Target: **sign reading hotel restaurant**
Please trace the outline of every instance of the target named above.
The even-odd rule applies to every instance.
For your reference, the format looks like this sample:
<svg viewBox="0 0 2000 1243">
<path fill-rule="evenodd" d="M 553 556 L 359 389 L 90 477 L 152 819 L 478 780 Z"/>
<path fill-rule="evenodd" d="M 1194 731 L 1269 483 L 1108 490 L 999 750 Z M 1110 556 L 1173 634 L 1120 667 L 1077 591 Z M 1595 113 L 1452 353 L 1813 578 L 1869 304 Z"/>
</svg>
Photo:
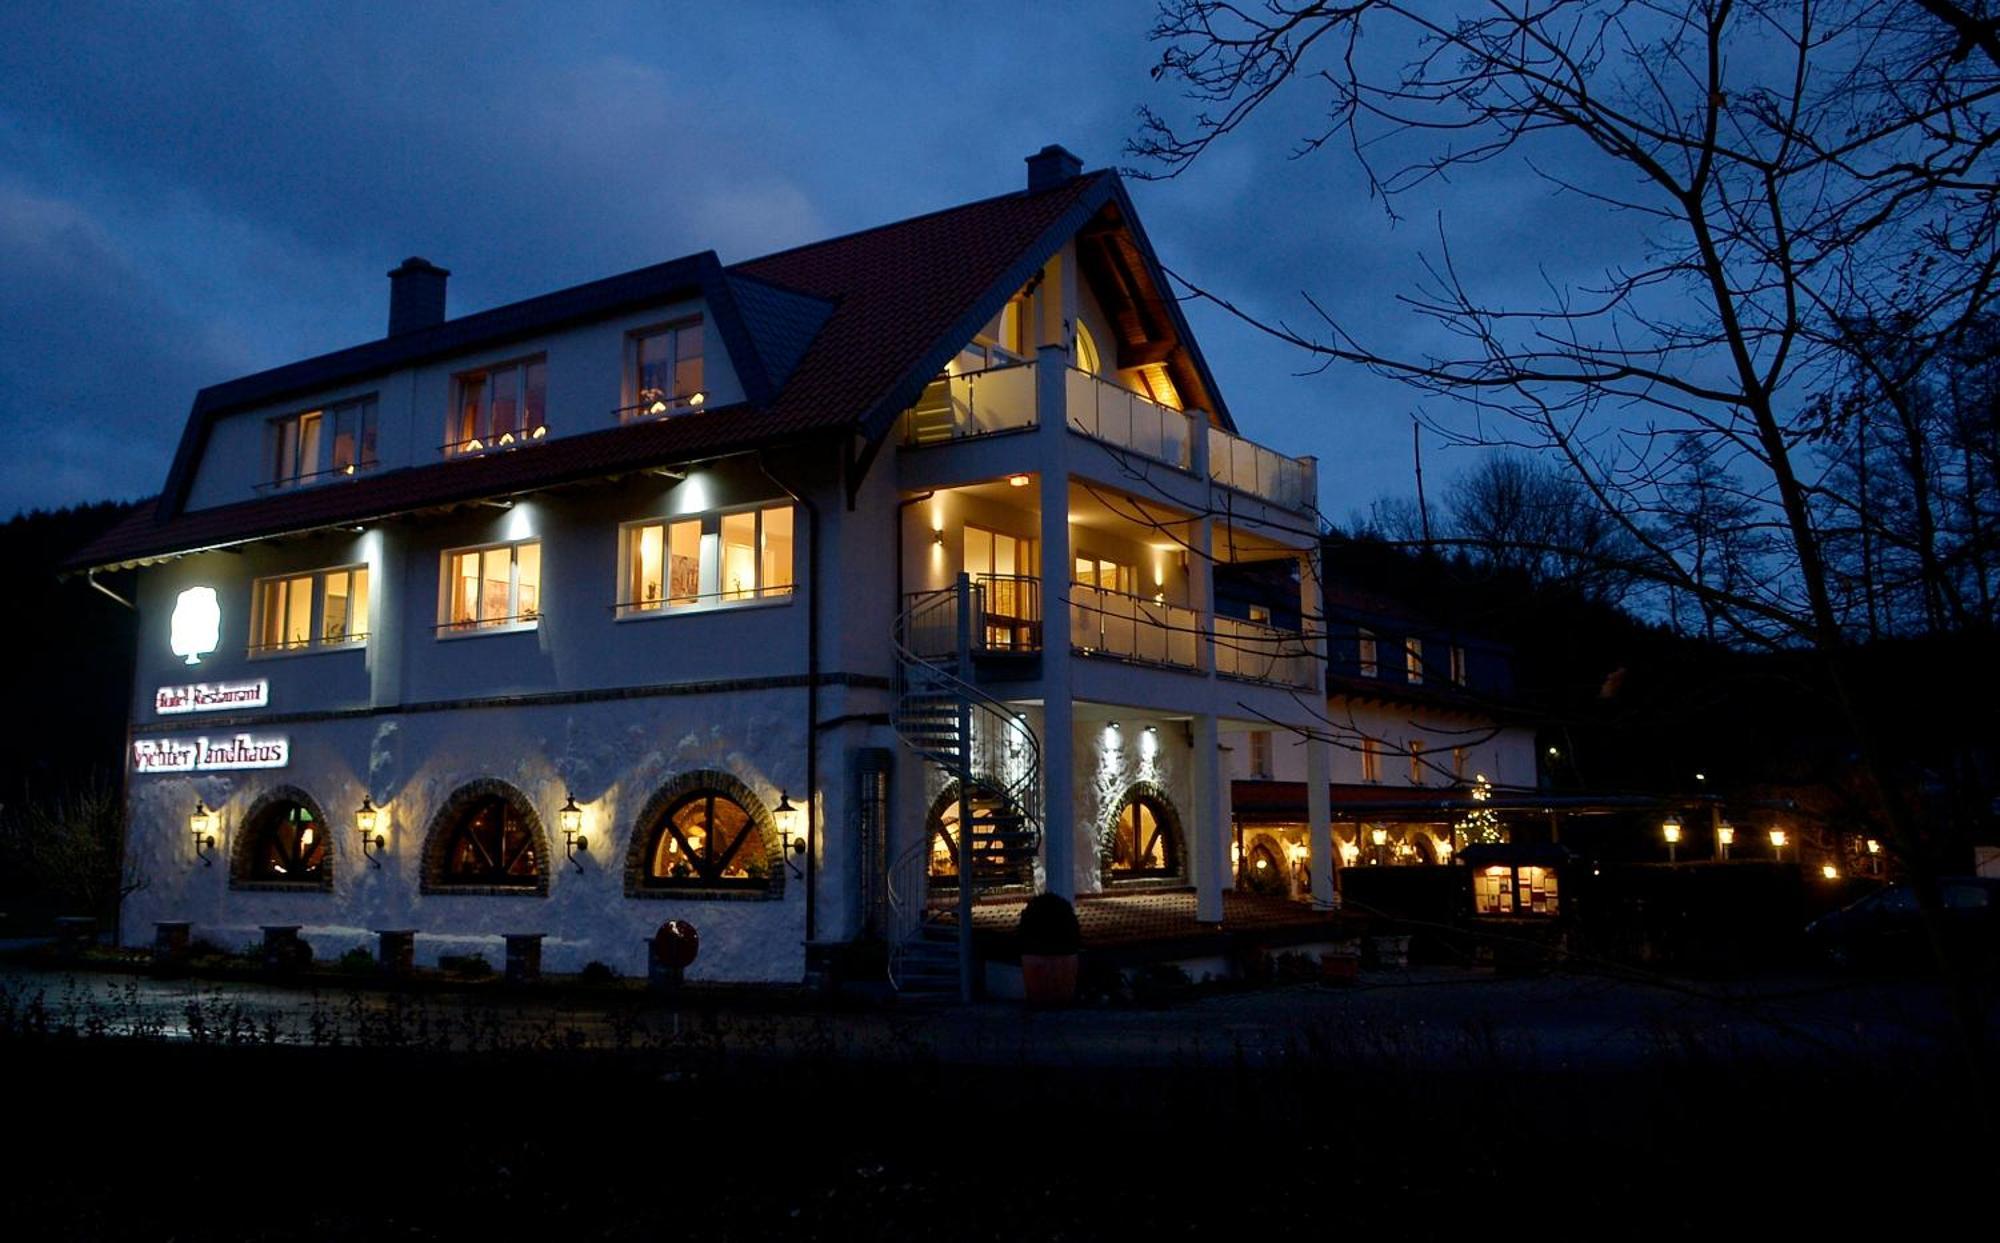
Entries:
<svg viewBox="0 0 2000 1243">
<path fill-rule="evenodd" d="M 263 708 L 269 705 L 269 683 L 264 678 L 250 681 L 188 684 L 161 687 L 156 690 L 155 711 L 161 715 L 228 710 L 239 708 Z"/>
<path fill-rule="evenodd" d="M 289 759 L 289 743 L 286 737 L 257 738 L 247 734 L 238 734 L 225 739 L 142 739 L 132 742 L 134 771 L 141 774 L 279 768 L 287 766 Z"/>
</svg>

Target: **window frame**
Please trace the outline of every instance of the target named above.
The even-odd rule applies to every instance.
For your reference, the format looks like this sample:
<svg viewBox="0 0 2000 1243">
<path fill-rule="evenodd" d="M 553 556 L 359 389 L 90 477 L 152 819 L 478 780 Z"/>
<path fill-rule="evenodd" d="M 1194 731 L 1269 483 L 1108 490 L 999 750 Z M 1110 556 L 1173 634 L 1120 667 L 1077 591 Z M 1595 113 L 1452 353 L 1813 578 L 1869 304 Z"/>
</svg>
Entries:
<svg viewBox="0 0 2000 1243">
<path fill-rule="evenodd" d="M 545 565 L 538 556 L 536 591 L 537 613 L 531 618 L 521 618 L 519 593 L 520 589 L 519 550 L 526 545 L 543 545 L 543 539 L 538 535 L 516 540 L 507 540 L 447 548 L 440 551 L 438 622 L 434 629 L 437 639 L 453 639 L 536 630 L 546 615 Z M 451 617 L 452 592 L 456 578 L 453 571 L 454 559 L 469 554 L 483 555 L 500 547 L 512 550 L 509 568 L 509 613 L 504 621 L 459 623 Z"/>
<path fill-rule="evenodd" d="M 1269 780 L 1274 778 L 1275 768 L 1273 730 L 1247 730 L 1250 775 L 1254 778 Z"/>
<path fill-rule="evenodd" d="M 1358 676 L 1366 678 L 1379 678 L 1379 647 L 1377 634 L 1370 628 L 1356 626 L 1356 651 Z"/>
<path fill-rule="evenodd" d="M 623 378 L 621 386 L 621 405 L 617 413 L 621 424 L 667 418 L 699 411 L 707 406 L 712 390 L 707 360 L 710 341 L 705 314 L 697 312 L 688 316 L 651 324 L 629 331 L 626 335 L 623 353 Z M 680 365 L 679 334 L 691 328 L 701 331 L 702 373 L 700 386 L 687 394 L 668 394 L 650 401 L 643 396 L 648 390 L 642 387 L 642 342 L 647 338 L 667 333 L 675 334 L 674 368 L 677 388 Z M 655 403 L 664 403 L 665 409 L 656 412 L 649 409 Z"/>
<path fill-rule="evenodd" d="M 1381 741 L 1371 736 L 1363 736 L 1361 740 L 1360 756 L 1361 760 L 1361 778 L 1364 783 L 1379 784 L 1381 779 L 1380 772 L 1380 765 L 1382 750 Z"/>
<path fill-rule="evenodd" d="M 505 359 L 455 372 L 450 377 L 450 403 L 446 412 L 445 441 L 440 447 L 440 454 L 447 459 L 481 456 L 540 443 L 548 436 L 548 353 L 542 351 Z M 482 397 L 477 419 L 479 426 L 471 436 L 458 436 L 468 382 L 475 379 L 488 383 L 495 374 L 514 370 L 520 378 L 516 393 L 517 431 L 506 433 L 514 438 L 505 444 L 495 442 L 491 434 L 491 386 Z M 542 421 L 530 429 L 527 423 L 528 370 L 538 364 L 542 367 Z"/>
<path fill-rule="evenodd" d="M 245 654 L 250 660 L 365 649 L 372 638 L 372 610 L 374 601 L 372 565 L 365 561 L 253 577 L 250 588 L 249 628 Z M 258 641 L 265 629 L 266 586 L 278 584 L 288 585 L 299 579 L 311 579 L 311 600 L 308 606 L 307 629 L 308 637 L 304 642 L 267 644 Z M 326 583 L 330 576 L 342 574 L 351 575 L 363 574 L 369 584 L 363 587 L 364 629 L 357 635 L 351 633 L 338 641 L 325 638 Z M 350 576 L 348 598 L 351 602 L 356 594 Z"/>
<path fill-rule="evenodd" d="M 1411 635 L 1405 637 L 1403 646 L 1405 671 L 1408 685 L 1422 685 L 1424 681 L 1424 643 L 1422 637 Z"/>
<path fill-rule="evenodd" d="M 756 807 L 746 804 L 738 794 L 720 784 L 699 784 L 678 793 L 645 827 L 645 844 L 638 877 L 639 887 L 657 893 L 735 893 L 761 896 L 770 893 L 773 872 L 785 869 L 783 858 L 775 858 Z M 674 818 L 681 810 L 696 802 L 703 802 L 707 814 L 702 843 L 708 869 L 705 873 Z M 743 826 L 718 860 L 715 850 L 715 806 L 718 801 L 730 803 L 743 817 Z M 691 870 L 688 876 L 661 875 L 655 865 L 664 841 L 671 836 L 679 846 L 676 852 Z M 744 865 L 745 876 L 731 878 L 723 872 L 748 844 L 753 845 L 761 875 Z"/>
<path fill-rule="evenodd" d="M 644 517 L 619 524 L 613 612 L 616 621 L 654 620 L 723 610 L 790 605 L 799 593 L 798 548 L 800 539 L 798 505 L 788 499 L 745 504 L 689 513 Z M 723 519 L 743 513 L 754 514 L 753 557 L 759 581 L 747 596 L 729 594 L 721 588 L 724 547 L 722 541 Z M 670 588 L 671 529 L 678 523 L 700 523 L 697 575 L 698 589 L 713 569 L 715 591 L 699 592 L 691 603 L 675 604 Z M 662 593 L 657 603 L 628 599 L 636 547 L 641 533 L 650 526 L 661 529 Z M 788 567 L 788 582 L 781 587 L 764 584 L 766 514 L 781 509 L 790 512 L 792 549 Z"/>
<path fill-rule="evenodd" d="M 260 490 L 284 491 L 356 476 L 379 468 L 379 395 L 373 391 L 267 418 L 263 476 L 256 486 Z M 365 445 L 371 454 L 343 466 L 335 461 L 334 448 L 343 412 L 358 411 L 357 455 Z M 301 426 L 309 418 L 318 423 L 309 470 L 299 453 L 303 446 L 303 437 L 295 437 L 294 466 L 299 468 L 289 475 L 281 473 L 287 427 Z"/>
<path fill-rule="evenodd" d="M 1427 786 L 1425 759 L 1427 748 L 1426 741 L 1419 739 L 1408 739 L 1405 744 L 1409 762 L 1409 777 L 1411 786 Z"/>
<path fill-rule="evenodd" d="M 1453 644 L 1450 648 L 1450 679 L 1453 684 L 1462 687 L 1468 685 L 1467 660 L 1467 652 L 1464 644 Z"/>
</svg>

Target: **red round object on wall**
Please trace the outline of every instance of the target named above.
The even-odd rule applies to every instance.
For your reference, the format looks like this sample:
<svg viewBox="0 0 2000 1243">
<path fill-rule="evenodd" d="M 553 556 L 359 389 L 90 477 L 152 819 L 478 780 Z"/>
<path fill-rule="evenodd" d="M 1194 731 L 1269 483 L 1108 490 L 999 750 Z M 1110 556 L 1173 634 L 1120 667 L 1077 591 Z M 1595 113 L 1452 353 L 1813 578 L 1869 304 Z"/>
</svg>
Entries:
<svg viewBox="0 0 2000 1243">
<path fill-rule="evenodd" d="M 662 924 L 654 936 L 655 955 L 660 963 L 675 968 L 685 968 L 695 960 L 699 946 L 699 936 L 695 926 L 685 921 L 674 918 Z"/>
</svg>

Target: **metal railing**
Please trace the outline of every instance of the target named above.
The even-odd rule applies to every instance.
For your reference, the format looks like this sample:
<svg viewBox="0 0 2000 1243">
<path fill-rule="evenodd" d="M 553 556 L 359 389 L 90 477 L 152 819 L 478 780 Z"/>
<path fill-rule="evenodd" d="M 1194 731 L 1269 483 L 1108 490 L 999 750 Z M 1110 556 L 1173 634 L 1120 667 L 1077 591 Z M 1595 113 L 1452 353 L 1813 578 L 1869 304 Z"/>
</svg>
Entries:
<svg viewBox="0 0 2000 1243">
<path fill-rule="evenodd" d="M 1265 624 L 1218 616 L 1215 620 L 1214 643 L 1215 670 L 1219 675 L 1303 689 L 1312 689 L 1319 680 L 1319 662 L 1308 636 L 1299 632 L 1282 630 Z"/>
<path fill-rule="evenodd" d="M 1101 654 L 1153 664 L 1190 669 L 1199 669 L 1200 614 L 1195 610 L 1157 600 L 1113 592 L 1072 582 L 1068 588 L 1073 649 L 1089 654 Z"/>
<path fill-rule="evenodd" d="M 1208 429 L 1209 473 L 1215 482 L 1288 509 L 1301 510 L 1317 508 L 1316 470 L 1312 461 L 1292 458 L 1212 426 Z"/>
<path fill-rule="evenodd" d="M 1025 362 L 1004 365 L 961 374 L 946 374 L 931 382 L 903 417 L 903 443 L 914 446 L 935 444 L 1031 428 L 1037 425 L 1036 394 L 1034 364 Z"/>
<path fill-rule="evenodd" d="M 972 645 L 978 653 L 1041 651 L 1041 607 L 1039 578 L 1019 575 L 971 575 Z M 906 595 L 905 645 L 913 652 L 924 657 L 948 657 L 955 654 L 957 638 L 957 606 L 955 597 L 918 609 L 918 601 L 928 601 L 939 593 L 927 592 Z"/>
<path fill-rule="evenodd" d="M 1192 468 L 1192 421 L 1190 416 L 1073 367 L 1066 372 L 1066 401 L 1069 425 L 1081 433 L 1185 471 Z"/>
</svg>

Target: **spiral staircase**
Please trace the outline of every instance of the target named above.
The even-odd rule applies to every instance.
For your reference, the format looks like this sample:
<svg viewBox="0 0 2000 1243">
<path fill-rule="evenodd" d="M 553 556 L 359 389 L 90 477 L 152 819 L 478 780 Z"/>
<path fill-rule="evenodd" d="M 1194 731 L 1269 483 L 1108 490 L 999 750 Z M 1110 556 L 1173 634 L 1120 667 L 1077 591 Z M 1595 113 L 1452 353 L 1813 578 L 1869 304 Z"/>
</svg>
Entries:
<svg viewBox="0 0 2000 1243">
<path fill-rule="evenodd" d="M 917 841 L 891 861 L 887 881 L 890 982 L 905 997 L 970 997 L 970 906 L 982 890 L 1030 882 L 1040 843 L 1041 757 L 1037 737 L 1022 715 L 974 684 L 973 656 L 984 634 L 985 588 L 963 575 L 953 587 L 909 596 L 895 626 L 896 679 L 893 724 L 901 740 L 926 763 L 936 765 L 963 793 L 956 851 L 958 876 L 949 885 L 936 885 L 930 874 L 932 848 L 928 823 Z"/>
</svg>

